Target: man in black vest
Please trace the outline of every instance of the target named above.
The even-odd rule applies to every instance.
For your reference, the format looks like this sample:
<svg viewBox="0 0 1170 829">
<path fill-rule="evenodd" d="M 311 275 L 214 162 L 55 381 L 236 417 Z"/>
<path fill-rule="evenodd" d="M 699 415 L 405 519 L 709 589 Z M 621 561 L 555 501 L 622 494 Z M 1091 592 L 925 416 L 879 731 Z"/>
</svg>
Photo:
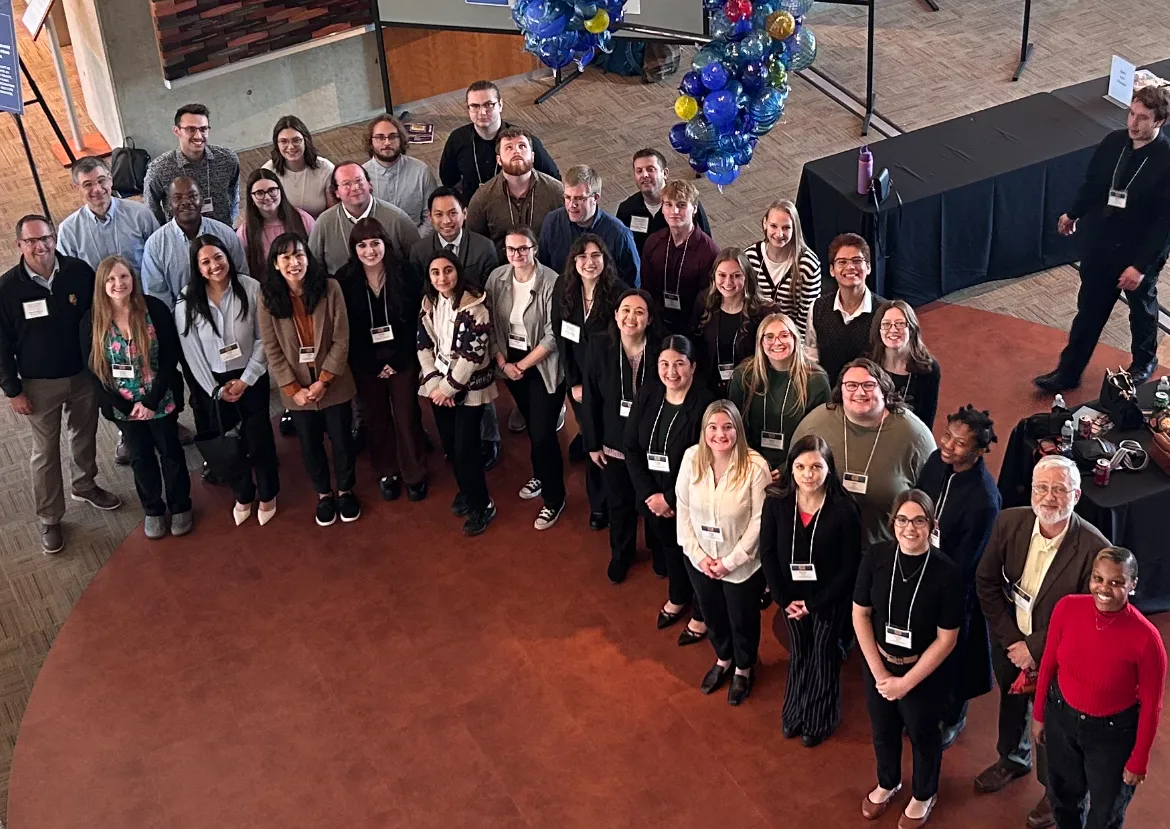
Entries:
<svg viewBox="0 0 1170 829">
<path fill-rule="evenodd" d="M 868 349 L 871 326 L 875 309 L 886 300 L 867 289 L 866 280 L 870 273 L 870 249 L 866 241 L 856 233 L 839 234 L 830 244 L 828 252 L 831 274 L 837 282 L 838 290 L 831 295 L 822 294 L 814 303 L 809 313 L 805 347 L 811 359 L 820 363 L 834 385 L 845 363 L 864 355 Z"/>
</svg>

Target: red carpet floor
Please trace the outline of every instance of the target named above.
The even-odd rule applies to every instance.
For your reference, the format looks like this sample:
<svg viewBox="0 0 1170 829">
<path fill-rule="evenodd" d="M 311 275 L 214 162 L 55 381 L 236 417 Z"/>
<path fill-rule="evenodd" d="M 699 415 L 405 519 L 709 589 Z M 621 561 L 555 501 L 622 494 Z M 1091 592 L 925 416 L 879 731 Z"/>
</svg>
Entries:
<svg viewBox="0 0 1170 829">
<path fill-rule="evenodd" d="M 875 781 L 856 653 L 846 666 L 843 726 L 828 743 L 812 751 L 779 736 L 786 652 L 766 631 L 755 694 L 742 709 L 729 708 L 723 694 L 700 696 L 696 686 L 713 659 L 708 644 L 678 649 L 675 630 L 657 632 L 653 622 L 666 590 L 643 561 L 620 588 L 607 584 L 605 535 L 588 532 L 580 467 L 572 467 L 569 511 L 555 529 L 539 534 L 531 528 L 536 508 L 514 494 L 528 476 L 526 440 L 508 436 L 506 459 L 489 477 L 501 516 L 483 538 L 465 541 L 449 511 L 453 477 L 435 457 L 431 498 L 420 504 L 375 502 L 374 486 L 361 480 L 367 512 L 357 524 L 317 529 L 294 441 L 281 440 L 284 488 L 279 518 L 267 526 L 231 527 L 229 492 L 197 486 L 197 531 L 186 538 L 152 544 L 137 530 L 98 573 L 60 633 L 35 686 L 16 746 L 8 816 L 11 829 L 246 827 L 250 829 L 525 827 L 582 828 L 862 826 L 859 802 Z M 942 411 L 970 401 L 992 410 L 1005 437 L 1014 421 L 1044 405 L 1030 395 L 1028 379 L 1051 366 L 1065 335 L 1026 322 L 941 304 L 926 311 L 923 324 L 943 367 Z M 994 758 L 994 699 L 988 696 L 974 702 L 967 731 L 945 756 L 940 801 L 932 824 L 941 827 L 1020 827 L 1040 792 L 1034 780 L 1019 781 L 997 796 L 975 796 L 971 778 Z M 1149 780 L 1130 810 L 1132 828 L 1161 826 L 1170 803 L 1170 736 L 1156 746 Z M 1089 376 L 1128 357 L 1103 350 Z M 896 808 L 879 825 L 896 825 Z"/>
</svg>

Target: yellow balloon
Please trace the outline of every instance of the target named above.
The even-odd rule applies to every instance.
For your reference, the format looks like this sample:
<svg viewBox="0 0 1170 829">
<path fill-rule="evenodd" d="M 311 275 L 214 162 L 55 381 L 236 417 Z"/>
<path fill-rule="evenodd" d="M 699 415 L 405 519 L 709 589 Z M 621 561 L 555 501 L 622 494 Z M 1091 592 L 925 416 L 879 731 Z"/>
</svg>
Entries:
<svg viewBox="0 0 1170 829">
<path fill-rule="evenodd" d="M 676 114 L 682 121 L 689 121 L 697 115 L 699 110 L 699 105 L 695 98 L 688 95 L 682 95 L 676 100 L 675 107 Z"/>
<path fill-rule="evenodd" d="M 584 27 L 588 32 L 596 34 L 600 33 L 608 29 L 610 24 L 610 17 L 608 12 L 604 9 L 599 9 L 594 17 L 584 23 Z"/>
<path fill-rule="evenodd" d="M 795 19 L 789 11 L 780 10 L 769 15 L 766 20 L 766 30 L 771 38 L 775 40 L 784 40 L 793 35 L 796 26 Z"/>
</svg>

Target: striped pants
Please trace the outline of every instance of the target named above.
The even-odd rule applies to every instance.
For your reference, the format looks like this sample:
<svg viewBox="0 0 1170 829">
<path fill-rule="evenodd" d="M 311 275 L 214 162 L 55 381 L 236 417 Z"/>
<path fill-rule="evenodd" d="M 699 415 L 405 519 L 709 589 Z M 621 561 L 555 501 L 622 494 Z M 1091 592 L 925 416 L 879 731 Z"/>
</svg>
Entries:
<svg viewBox="0 0 1170 829">
<path fill-rule="evenodd" d="M 834 731 L 840 719 L 840 677 L 841 655 L 838 642 L 842 627 L 849 611 L 844 605 L 836 605 L 808 615 L 798 620 L 785 619 L 789 631 L 790 655 L 782 718 L 783 728 L 810 736 L 825 737 Z"/>
</svg>

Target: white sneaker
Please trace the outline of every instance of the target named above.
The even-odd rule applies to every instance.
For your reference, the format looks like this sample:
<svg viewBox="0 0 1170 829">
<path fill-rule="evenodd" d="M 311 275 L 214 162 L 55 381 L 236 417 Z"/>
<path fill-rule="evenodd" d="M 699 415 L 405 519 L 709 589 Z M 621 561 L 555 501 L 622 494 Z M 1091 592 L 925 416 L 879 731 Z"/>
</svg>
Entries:
<svg viewBox="0 0 1170 829">
<path fill-rule="evenodd" d="M 546 506 L 541 509 L 534 523 L 535 530 L 544 530 L 553 526 L 558 520 L 564 508 L 563 504 L 556 509 Z"/>
<path fill-rule="evenodd" d="M 559 412 L 556 426 L 556 430 L 558 431 L 562 430 L 565 424 L 566 416 L 566 407 L 563 403 Z"/>
<path fill-rule="evenodd" d="M 539 497 L 542 493 L 542 484 L 539 479 L 533 478 L 528 481 L 519 491 L 519 498 L 526 500 L 530 500 Z"/>
</svg>

